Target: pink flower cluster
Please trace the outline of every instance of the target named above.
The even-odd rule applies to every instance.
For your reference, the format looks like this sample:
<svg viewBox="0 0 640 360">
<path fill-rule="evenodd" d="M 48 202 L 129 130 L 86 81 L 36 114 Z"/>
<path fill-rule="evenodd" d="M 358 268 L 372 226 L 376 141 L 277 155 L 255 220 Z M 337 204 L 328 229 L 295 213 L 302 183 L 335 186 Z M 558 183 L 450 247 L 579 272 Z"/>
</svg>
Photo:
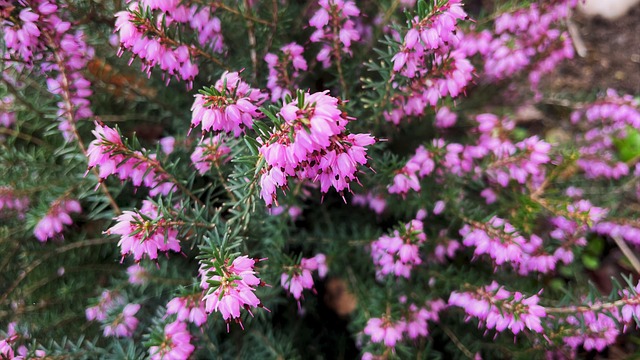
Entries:
<svg viewBox="0 0 640 360">
<path fill-rule="evenodd" d="M 476 120 L 479 124 L 477 128 L 480 134 L 477 145 L 468 147 L 465 151 L 468 155 L 462 157 L 473 158 L 490 157 L 491 161 L 485 171 L 489 178 L 503 187 L 507 187 L 512 179 L 522 185 L 530 181 L 536 186 L 543 182 L 546 172 L 544 166 L 550 162 L 549 154 L 551 150 L 551 145 L 535 136 L 527 138 L 515 144 L 511 142 L 507 136 L 514 128 L 514 122 L 506 118 L 500 119 L 496 115 L 487 113 L 476 116 Z"/>
<path fill-rule="evenodd" d="M 109 290 L 104 290 L 101 295 L 99 302 L 94 306 L 90 307 L 86 309 L 85 313 L 87 320 L 92 321 L 104 321 L 108 318 L 108 313 L 114 309 L 122 305 L 125 301 L 123 297 L 117 293 Z"/>
<path fill-rule="evenodd" d="M 330 66 L 332 57 L 339 61 L 341 52 L 351 54 L 350 47 L 353 41 L 360 41 L 360 35 L 352 18 L 360 15 L 360 11 L 353 0 L 317 0 L 320 7 L 309 21 L 309 25 L 316 29 L 310 38 L 311 43 L 322 42 L 323 46 L 316 58 L 326 68 Z"/>
<path fill-rule="evenodd" d="M 121 239 L 118 243 L 121 249 L 121 253 L 123 258 L 128 254 L 133 255 L 136 262 L 139 262 L 145 255 L 150 259 L 155 260 L 158 256 L 158 252 L 166 252 L 170 251 L 181 252 L 180 241 L 178 238 L 178 229 L 174 226 L 166 223 L 167 221 L 158 210 L 157 206 L 150 201 L 144 200 L 142 206 L 139 211 L 124 211 L 122 214 L 115 218 L 118 222 L 104 233 L 111 235 L 120 235 Z"/>
<path fill-rule="evenodd" d="M 288 95 L 292 95 L 292 90 L 297 86 L 297 79 L 300 75 L 299 71 L 306 71 L 308 67 L 306 60 L 303 56 L 304 48 L 296 43 L 289 43 L 281 48 L 282 54 L 280 56 L 270 53 L 267 54 L 264 59 L 268 66 L 269 73 L 266 86 L 271 92 L 271 101 L 276 102 Z"/>
<path fill-rule="evenodd" d="M 58 199 L 51 203 L 47 214 L 35 225 L 34 234 L 39 241 L 44 242 L 58 234 L 62 233 L 64 225 L 71 225 L 73 222 L 70 215 L 72 213 L 81 213 L 82 209 L 80 204 L 77 200 L 63 199 Z"/>
<path fill-rule="evenodd" d="M 17 330 L 17 326 L 15 322 L 8 323 L 6 334 L 0 333 L 0 358 L 11 360 L 28 360 L 45 358 L 46 354 L 45 350 L 35 350 L 32 356 L 30 356 L 28 348 L 24 345 L 19 345 L 20 340 L 24 340 L 29 338 L 28 334 L 21 333 Z"/>
<path fill-rule="evenodd" d="M 324 278 L 328 270 L 326 263 L 326 258 L 324 254 L 320 253 L 311 258 L 302 258 L 299 265 L 296 265 L 288 268 L 286 272 L 282 273 L 281 278 L 281 286 L 290 293 L 291 293 L 298 303 L 300 307 L 300 299 L 303 298 L 302 293 L 304 289 L 311 289 L 315 292 L 312 274 L 313 271 L 318 271 L 319 278 Z"/>
<path fill-rule="evenodd" d="M 16 120 L 15 112 L 13 110 L 14 104 L 14 100 L 13 96 L 8 95 L 0 99 L 0 126 L 8 128 L 14 124 Z"/>
<path fill-rule="evenodd" d="M 127 268 L 128 282 L 133 285 L 145 285 L 149 280 L 149 274 L 147 270 L 139 264 L 137 263 L 132 265 Z"/>
<path fill-rule="evenodd" d="M 575 350 L 581 346 L 588 351 L 595 350 L 599 352 L 604 350 L 606 347 L 615 343 L 617 338 L 621 333 L 619 327 L 614 319 L 620 319 L 619 310 L 615 309 L 614 310 L 605 312 L 583 311 L 576 314 L 568 316 L 565 320 L 567 324 L 571 325 L 570 335 L 564 336 L 562 340 L 566 345 Z"/>
<path fill-rule="evenodd" d="M 175 189 L 175 185 L 173 183 L 166 181 L 166 175 L 157 171 L 159 164 L 154 155 L 145 156 L 142 152 L 129 149 L 123 142 L 118 131 L 102 124 L 96 123 L 96 129 L 92 131 L 96 139 L 90 143 L 87 150 L 88 164 L 89 169 L 99 166 L 99 176 L 102 181 L 111 175 L 117 175 L 121 181 L 130 180 L 134 186 L 138 187 L 142 185 L 150 189 L 149 193 L 152 197 L 159 194 L 166 195 Z"/>
<path fill-rule="evenodd" d="M 387 235 L 382 236 L 371 244 L 371 253 L 373 261 L 376 266 L 376 274 L 379 279 L 392 273 L 399 277 L 410 278 L 412 269 L 422 263 L 420 255 L 420 247 L 426 241 L 427 237 L 423 230 L 424 225 L 422 221 L 427 213 L 423 211 L 418 214 L 417 218 L 408 223 L 398 230 L 396 229 L 391 236 Z"/>
<path fill-rule="evenodd" d="M 419 307 L 414 304 L 410 304 L 407 310 L 403 320 L 405 324 L 404 331 L 409 339 L 416 339 L 420 337 L 425 337 L 429 335 L 428 323 L 426 322 L 431 321 L 437 323 L 440 321 L 439 314 L 442 310 L 446 309 L 447 305 L 442 299 L 437 299 L 431 300 L 425 302 L 424 306 Z"/>
<path fill-rule="evenodd" d="M 225 72 L 213 87 L 204 90 L 199 94 L 195 95 L 195 101 L 191 108 L 192 113 L 191 130 L 201 124 L 203 135 L 210 131 L 233 133 L 236 138 L 244 132 L 244 128 L 251 128 L 254 120 L 262 115 L 258 107 L 266 100 L 267 94 L 263 93 L 258 89 L 251 88 L 249 84 L 241 80 L 238 72 Z"/>
<path fill-rule="evenodd" d="M 640 223 L 630 221 L 627 223 L 620 223 L 612 221 L 603 221 L 594 225 L 591 230 L 596 233 L 604 236 L 619 237 L 624 240 L 633 245 L 640 246 Z"/>
<path fill-rule="evenodd" d="M 127 337 L 131 337 L 136 329 L 139 321 L 134 315 L 140 310 L 140 304 L 127 304 L 122 310 L 122 312 L 116 316 L 113 322 L 106 324 L 103 333 L 104 336 Z"/>
<path fill-rule="evenodd" d="M 547 313 L 544 307 L 538 305 L 539 299 L 538 295 L 527 297 L 519 292 L 511 293 L 494 281 L 490 285 L 467 292 L 452 292 L 448 302 L 449 306 L 456 306 L 465 310 L 467 320 L 476 319 L 488 329 L 494 329 L 499 333 L 509 329 L 515 336 L 526 329 L 536 333 L 543 333 L 542 320 L 546 318 Z"/>
<path fill-rule="evenodd" d="M 391 60 L 393 64 L 393 71 L 409 79 L 398 79 L 394 85 L 399 93 L 393 97 L 393 110 L 385 112 L 385 119 L 397 125 L 408 116 L 422 116 L 427 106 L 435 107 L 442 98 L 449 96 L 454 98 L 463 93 L 472 79 L 474 69 L 464 52 L 457 49 L 459 41 L 457 34 L 457 21 L 469 19 L 459 0 L 435 3 L 432 11 L 423 18 L 415 17 L 410 21 L 410 27 L 402 40 L 399 51 Z M 446 116 L 445 127 L 451 125 L 451 118 Z"/>
<path fill-rule="evenodd" d="M 574 55 L 572 42 L 568 33 L 557 28 L 569 17 L 570 9 L 578 2 L 574 0 L 555 0 L 541 4 L 533 3 L 529 7 L 510 12 L 506 12 L 497 17 L 494 22 L 494 30 L 484 30 L 478 33 L 471 32 L 464 35 L 459 48 L 469 56 L 479 53 L 484 61 L 484 74 L 491 82 L 510 78 L 526 69 L 532 90 L 536 91 L 542 75 L 551 72 L 562 61 Z"/>
<path fill-rule="evenodd" d="M 387 205 L 386 199 L 380 194 L 375 194 L 370 192 L 365 195 L 357 194 L 353 195 L 351 203 L 354 205 L 359 206 L 368 207 L 377 214 L 380 215 L 383 213 Z"/>
<path fill-rule="evenodd" d="M 433 251 L 434 259 L 430 259 L 440 263 L 447 263 L 447 258 L 452 259 L 454 258 L 456 252 L 460 249 L 461 245 L 458 240 L 450 239 L 447 235 L 446 229 L 443 229 L 435 240 L 436 244 Z"/>
<path fill-rule="evenodd" d="M 385 119 L 397 125 L 408 116 L 424 116 L 427 106 L 436 107 L 442 98 L 448 97 L 455 98 L 464 93 L 466 86 L 472 81 L 474 69 L 462 51 L 455 50 L 442 55 L 436 55 L 431 67 L 412 74 L 406 85 L 397 86 L 399 93 L 393 97 L 393 110 L 384 113 Z M 445 126 L 450 124 L 450 118 L 446 118 L 449 123 L 444 122 Z"/>
<path fill-rule="evenodd" d="M 28 196 L 20 195 L 18 191 L 12 187 L 6 186 L 0 186 L 0 219 L 6 215 L 11 214 L 15 214 L 18 219 L 23 219 L 30 202 Z"/>
<path fill-rule="evenodd" d="M 167 303 L 167 314 L 169 315 L 176 314 L 177 321 L 183 322 L 187 321 L 192 323 L 199 327 L 201 327 L 207 320 L 207 315 L 205 310 L 204 303 L 201 298 L 201 293 L 196 294 L 176 297 Z"/>
<path fill-rule="evenodd" d="M 167 84 L 173 76 L 187 82 L 187 87 L 191 88 L 193 81 L 200 71 L 195 60 L 205 51 L 193 44 L 182 44 L 177 40 L 169 37 L 165 28 L 176 27 L 183 31 L 191 31 L 197 33 L 199 46 L 217 53 L 223 53 L 223 43 L 220 20 L 211 14 L 213 9 L 194 4 L 190 8 L 177 1 L 168 1 L 162 2 L 151 0 L 142 0 L 138 2 L 130 2 L 127 10 L 116 13 L 115 31 L 119 36 L 120 48 L 117 56 L 121 56 L 127 50 L 133 53 L 130 64 L 136 56 L 142 60 L 142 70 L 150 75 L 153 68 L 157 66 L 165 73 Z"/>
<path fill-rule="evenodd" d="M 90 82 L 85 78 L 81 71 L 85 69 L 89 61 L 94 55 L 94 50 L 86 44 L 82 31 L 78 30 L 73 33 L 69 32 L 71 23 L 61 18 L 64 13 L 55 2 L 47 0 L 36 0 L 28 2 L 17 2 L 15 7 L 9 7 L 15 14 L 8 10 L 0 11 L 5 43 L 9 52 L 6 55 L 8 60 L 16 59 L 14 65 L 19 68 L 26 67 L 31 68 L 36 60 L 41 63 L 41 69 L 47 77 L 47 87 L 52 94 L 62 96 L 64 100 L 58 103 L 59 108 L 58 115 L 63 119 L 59 128 L 67 140 L 74 137 L 71 122 L 89 118 L 93 115 L 88 98 L 91 96 Z"/>
<path fill-rule="evenodd" d="M 573 261 L 572 246 L 586 246 L 586 240 L 584 236 L 589 221 L 597 221 L 602 217 L 598 214 L 603 210 L 585 201 L 580 201 L 567 207 L 573 221 L 563 217 L 555 217 L 550 219 L 551 224 L 555 228 L 550 232 L 549 237 L 558 241 L 559 245 L 552 254 L 544 250 L 547 246 L 541 237 L 532 233 L 528 239 L 523 236 L 510 224 L 503 219 L 494 217 L 485 223 L 471 221 L 471 225 L 466 225 L 460 230 L 463 245 L 469 247 L 475 247 L 474 258 L 487 254 L 494 262 L 496 266 L 508 264 L 518 271 L 519 275 L 526 275 L 532 272 L 548 273 L 554 271 L 558 262 L 568 264 Z"/>
<path fill-rule="evenodd" d="M 453 112 L 446 106 L 441 106 L 436 112 L 434 125 L 438 128 L 448 128 L 454 126 L 457 120 L 457 113 Z"/>
<path fill-rule="evenodd" d="M 7 1 L 3 1 L 0 5 L 2 9 L 0 16 L 2 20 L 4 40 L 10 55 L 14 56 L 28 64 L 32 64 L 34 60 L 51 60 L 42 51 L 46 46 L 46 42 L 42 40 L 46 36 L 61 36 L 67 32 L 71 26 L 70 22 L 65 21 L 59 17 L 59 9 L 55 2 L 47 0 L 36 0 L 29 3 L 16 3 Z"/>
<path fill-rule="evenodd" d="M 595 350 L 600 352 L 617 341 L 617 337 L 629 329 L 637 328 L 636 319 L 640 317 L 640 282 L 634 288 L 624 289 L 620 292 L 620 299 L 612 303 L 590 302 L 584 305 L 571 308 L 575 312 L 560 321 L 572 326 L 562 335 L 562 342 L 575 351 L 581 347 L 588 351 Z"/>
<path fill-rule="evenodd" d="M 185 322 L 175 321 L 164 326 L 163 338 L 157 345 L 153 345 L 149 349 L 150 360 L 163 360 L 188 359 L 195 349 L 195 346 L 191 342 L 192 337 Z"/>
<path fill-rule="evenodd" d="M 346 134 L 346 124 L 353 119 L 349 117 L 338 108 L 339 100 L 329 95 L 327 91 L 310 94 L 298 93 L 298 97 L 282 107 L 278 115 L 282 121 L 269 140 L 264 141 L 259 150 L 266 163 L 260 179 L 261 195 L 268 207 L 277 202 L 276 193 L 278 188 L 286 189 L 288 185 L 288 176 L 320 182 L 320 191 L 325 194 L 332 187 L 341 194 L 345 190 L 350 191 L 350 183 L 358 180 L 357 176 L 358 166 L 367 164 L 367 147 L 376 141 L 370 134 Z"/>
<path fill-rule="evenodd" d="M 52 94 L 61 96 L 65 101 L 58 102 L 58 115 L 63 122 L 58 127 L 68 141 L 74 137 L 73 126 L 69 121 L 77 121 L 89 119 L 93 117 L 93 113 L 90 107 L 90 98 L 93 93 L 90 81 L 86 79 L 83 73 L 89 62 L 94 56 L 94 49 L 86 44 L 85 36 L 80 30 L 73 34 L 64 34 L 59 41 L 58 55 L 60 58 L 59 63 L 57 64 L 52 64 L 52 70 L 57 71 L 56 76 L 47 78 L 47 88 Z M 62 64 L 65 69 L 60 69 L 58 64 Z M 69 97 L 67 104 L 65 97 Z"/>
<path fill-rule="evenodd" d="M 210 137 L 201 139 L 191 156 L 191 160 L 200 175 L 206 174 L 211 168 L 212 164 L 216 164 L 217 167 L 231 159 L 227 155 L 232 151 L 229 147 L 225 145 L 224 139 L 220 134 Z"/>
<path fill-rule="evenodd" d="M 402 169 L 398 170 L 393 180 L 393 184 L 388 187 L 388 192 L 392 194 L 399 194 L 404 196 L 411 190 L 418 192 L 421 190 L 420 179 L 429 175 L 435 170 L 435 163 L 433 159 L 433 154 L 421 145 L 416 150 L 416 152 Z"/>
<path fill-rule="evenodd" d="M 229 328 L 229 322 L 234 321 L 242 326 L 242 322 L 240 318 L 240 313 L 241 309 L 246 309 L 251 315 L 251 308 L 262 308 L 266 309 L 254 293 L 257 286 L 265 286 L 266 284 L 257 277 L 254 268 L 256 262 L 261 260 L 252 259 L 245 255 L 236 258 L 232 260 L 226 259 L 220 263 L 217 259 L 213 266 L 201 265 L 201 288 L 207 292 L 202 300 L 205 302 L 205 309 L 207 313 L 220 312 L 227 325 L 227 331 Z"/>
<path fill-rule="evenodd" d="M 550 162 L 551 145 L 535 136 L 530 137 L 516 143 L 509 139 L 515 126 L 514 122 L 506 118 L 501 119 L 493 114 L 481 114 L 476 116 L 478 125 L 475 131 L 479 133 L 476 144 L 445 143 L 444 139 L 434 139 L 429 151 L 422 145 L 417 148 L 415 154 L 402 169 L 398 170 L 394 177 L 393 182 L 388 188 L 389 193 L 400 194 L 404 196 L 412 190 L 417 192 L 421 190 L 420 178 L 434 174 L 439 181 L 446 175 L 485 177 L 492 183 L 496 183 L 503 187 L 511 186 L 513 180 L 524 188 L 527 186 L 535 188 L 543 183 L 546 173 L 546 167 Z M 481 193 L 490 202 L 496 201 L 496 195 L 490 187 Z"/>
<path fill-rule="evenodd" d="M 619 96 L 614 90 L 608 89 L 605 97 L 573 112 L 570 118 L 573 124 L 586 126 L 587 130 L 583 134 L 579 134 L 576 140 L 579 145 L 580 157 L 577 162 L 578 166 L 584 171 L 587 178 L 597 178 L 618 179 L 629 174 L 629 166 L 620 159 L 616 144 L 627 136 L 629 131 L 640 130 L 640 105 L 631 95 Z"/>
<path fill-rule="evenodd" d="M 429 332 L 428 325 L 428 321 L 439 322 L 439 313 L 447 307 L 443 299 L 427 300 L 422 307 L 412 303 L 407 306 L 406 310 L 401 318 L 397 321 L 392 320 L 390 316 L 386 315 L 381 318 L 370 318 L 364 330 L 365 334 L 370 336 L 373 343 L 382 343 L 387 347 L 392 348 L 406 336 L 409 340 L 414 340 L 419 338 L 428 336 Z M 362 358 L 374 358 L 372 353 L 365 353 Z M 406 301 L 406 297 L 401 297 L 400 302 L 404 304 Z"/>
<path fill-rule="evenodd" d="M 395 55 L 392 59 L 394 72 L 399 72 L 408 78 L 412 78 L 419 74 L 423 69 L 424 64 L 426 64 L 425 57 L 434 51 L 439 50 L 438 54 L 443 55 L 454 45 L 459 41 L 456 35 L 458 30 L 456 26 L 457 21 L 468 19 L 467 13 L 463 10 L 461 0 L 452 0 L 435 4 L 431 12 L 425 17 L 421 19 L 417 17 L 412 19 L 410 28 L 405 35 L 402 43 L 400 52 Z"/>
<path fill-rule="evenodd" d="M 395 347 L 396 343 L 400 341 L 406 325 L 404 321 L 399 321 L 395 322 L 391 319 L 387 317 L 381 318 L 370 318 L 363 332 L 371 337 L 371 341 L 375 343 L 383 342 L 386 347 Z"/>
</svg>

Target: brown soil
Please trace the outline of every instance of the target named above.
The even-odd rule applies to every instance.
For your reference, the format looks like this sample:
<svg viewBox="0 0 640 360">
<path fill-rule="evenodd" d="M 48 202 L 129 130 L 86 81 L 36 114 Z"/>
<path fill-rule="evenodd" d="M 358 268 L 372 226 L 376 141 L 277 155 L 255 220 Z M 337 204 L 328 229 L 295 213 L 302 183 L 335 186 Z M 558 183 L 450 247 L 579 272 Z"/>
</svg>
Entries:
<svg viewBox="0 0 640 360">
<path fill-rule="evenodd" d="M 586 50 L 583 58 L 577 54 L 573 60 L 567 61 L 558 68 L 555 73 L 547 76 L 551 92 L 563 92 L 577 94 L 583 94 L 592 90 L 604 90 L 611 87 L 621 93 L 640 95 L 640 6 L 635 6 L 626 16 L 614 21 L 607 21 L 601 18 L 587 18 L 578 12 L 574 14 L 573 21 Z"/>
</svg>

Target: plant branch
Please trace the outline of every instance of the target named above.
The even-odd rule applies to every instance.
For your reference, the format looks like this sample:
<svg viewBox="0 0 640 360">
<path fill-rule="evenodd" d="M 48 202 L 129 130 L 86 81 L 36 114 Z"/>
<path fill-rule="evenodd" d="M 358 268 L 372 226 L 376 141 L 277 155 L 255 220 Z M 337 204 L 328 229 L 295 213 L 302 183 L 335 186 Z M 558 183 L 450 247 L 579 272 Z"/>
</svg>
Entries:
<svg viewBox="0 0 640 360">
<path fill-rule="evenodd" d="M 61 84 L 62 96 L 65 108 L 64 114 L 67 118 L 69 125 L 79 147 L 86 159 L 87 157 L 87 152 L 86 147 L 81 138 L 77 129 L 70 92 L 70 82 L 66 71 L 66 67 L 64 61 L 60 55 L 57 45 L 53 40 L 49 33 L 44 33 L 55 59 L 59 71 L 62 78 Z M 100 183 L 100 187 L 107 198 L 116 215 L 123 213 L 115 201 L 108 188 L 104 183 Z M 96 168 L 92 168 L 92 172 L 99 178 L 99 174 Z"/>
</svg>

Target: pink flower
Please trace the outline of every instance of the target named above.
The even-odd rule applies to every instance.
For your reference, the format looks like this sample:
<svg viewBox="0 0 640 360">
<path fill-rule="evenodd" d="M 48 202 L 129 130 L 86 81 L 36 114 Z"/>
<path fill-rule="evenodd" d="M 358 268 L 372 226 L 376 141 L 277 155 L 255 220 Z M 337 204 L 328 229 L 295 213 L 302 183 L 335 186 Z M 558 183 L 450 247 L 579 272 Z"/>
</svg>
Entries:
<svg viewBox="0 0 640 360">
<path fill-rule="evenodd" d="M 2 218 L 6 215 L 15 214 L 18 219 L 22 219 L 28 207 L 29 203 L 29 198 L 25 196 L 21 195 L 14 188 L 7 186 L 0 186 L 0 218 Z"/>
<path fill-rule="evenodd" d="M 217 136 L 202 139 L 194 151 L 191 156 L 191 160 L 194 165 L 200 174 L 203 175 L 209 171 L 212 164 L 216 164 L 218 166 L 230 160 L 227 156 L 232 150 L 225 144 L 224 140 L 219 133 Z"/>
<path fill-rule="evenodd" d="M 129 276 L 129 280 L 128 280 L 130 284 L 139 285 L 143 285 L 147 283 L 149 274 L 146 269 L 138 264 L 134 264 L 127 268 L 127 272 Z"/>
<path fill-rule="evenodd" d="M 300 71 L 307 71 L 307 62 L 302 55 L 305 48 L 295 43 L 290 43 L 280 48 L 283 54 L 279 56 L 268 52 L 264 59 L 268 65 L 269 73 L 267 81 L 267 87 L 271 92 L 271 101 L 275 102 L 281 99 L 286 95 L 291 95 L 293 89 L 297 83 L 297 79 Z"/>
<path fill-rule="evenodd" d="M 104 179 L 111 175 L 117 175 L 121 180 L 125 180 L 129 179 L 136 187 L 143 185 L 150 189 L 149 194 L 152 196 L 159 194 L 167 195 L 171 191 L 175 190 L 175 185 L 167 181 L 167 175 L 155 171 L 159 166 L 159 162 L 155 159 L 155 154 L 145 155 L 139 151 L 134 151 L 126 147 L 117 131 L 106 126 L 96 123 L 96 128 L 93 132 L 96 139 L 91 142 L 87 149 L 88 164 L 89 170 L 99 165 L 99 178 Z"/>
<path fill-rule="evenodd" d="M 384 235 L 371 244 L 371 253 L 373 261 L 376 266 L 376 275 L 381 278 L 391 273 L 408 278 L 411 276 L 411 270 L 416 266 L 421 264 L 422 260 L 420 256 L 420 247 L 426 240 L 426 235 L 423 231 L 423 221 L 415 219 L 402 228 L 394 231 L 392 236 Z"/>
<path fill-rule="evenodd" d="M 201 94 L 194 95 L 196 99 L 191 108 L 192 113 L 191 130 L 201 124 L 203 136 L 206 132 L 213 131 L 231 133 L 236 137 L 240 136 L 245 128 L 251 128 L 254 120 L 262 116 L 258 108 L 265 100 L 267 95 L 251 87 L 241 79 L 238 72 L 225 72 L 212 88 L 207 89 Z"/>
<path fill-rule="evenodd" d="M 294 177 L 319 182 L 321 192 L 326 193 L 332 187 L 339 192 L 350 191 L 350 182 L 358 181 L 357 174 L 357 166 L 367 164 L 366 146 L 373 144 L 376 140 L 368 134 L 346 134 L 346 124 L 352 120 L 338 108 L 339 100 L 328 95 L 328 91 L 310 94 L 298 93 L 298 98 L 284 104 L 277 115 L 282 120 L 268 142 L 260 140 L 262 145 L 259 150 L 265 161 L 260 180 L 261 195 L 268 207 L 277 201 L 277 188 L 286 189 L 289 177 Z"/>
<path fill-rule="evenodd" d="M 207 320 L 207 316 L 204 305 L 201 298 L 201 294 L 196 294 L 189 296 L 185 296 L 173 298 L 167 305 L 167 314 L 176 314 L 176 319 L 181 322 L 188 321 L 199 327 L 203 325 Z"/>
<path fill-rule="evenodd" d="M 250 309 L 258 307 L 265 308 L 254 293 L 256 287 L 266 285 L 255 274 L 254 267 L 256 260 L 249 258 L 246 255 L 235 258 L 229 265 L 229 259 L 225 259 L 224 262 L 217 267 L 202 267 L 201 272 L 202 276 L 201 287 L 207 291 L 202 300 L 205 302 L 205 309 L 207 313 L 216 312 L 220 312 L 227 325 L 233 320 L 237 322 L 242 326 L 240 318 L 240 313 L 241 309 L 245 309 L 251 313 Z"/>
<path fill-rule="evenodd" d="M 137 212 L 129 211 L 125 211 L 115 219 L 119 222 L 104 232 L 109 235 L 116 234 L 122 236 L 118 244 L 121 248 L 121 252 L 123 257 L 129 254 L 133 254 L 135 262 L 139 262 L 145 255 L 153 260 L 158 258 L 158 252 L 167 252 L 169 251 L 180 252 L 180 240 L 177 238 L 178 234 L 178 230 L 172 226 L 166 225 L 166 221 L 158 211 L 157 207 L 149 201 L 145 200 L 141 209 Z"/>
<path fill-rule="evenodd" d="M 300 301 L 304 289 L 311 289 L 315 292 L 312 271 L 318 271 L 318 275 L 323 279 L 328 271 L 326 263 L 326 256 L 321 253 L 312 258 L 302 258 L 300 264 L 292 267 L 286 272 L 281 275 L 281 285 L 285 290 L 289 291 L 298 302 L 299 307 L 300 305 Z"/>
<path fill-rule="evenodd" d="M 167 324 L 164 329 L 164 338 L 160 344 L 151 346 L 149 349 L 150 359 L 156 360 L 188 359 L 195 349 L 195 346 L 191 342 L 192 337 L 187 328 L 187 324 L 179 321 L 174 321 L 174 322 Z"/>
<path fill-rule="evenodd" d="M 34 234 L 39 241 L 44 242 L 48 239 L 53 237 L 57 234 L 61 233 L 64 225 L 71 225 L 73 222 L 70 216 L 71 213 L 81 213 L 82 210 L 80 204 L 77 200 L 73 200 L 61 199 L 62 200 L 57 200 L 52 203 L 46 215 L 39 221 L 34 230 Z"/>
<path fill-rule="evenodd" d="M 376 343 L 383 342 L 386 347 L 395 347 L 396 343 L 402 339 L 402 334 L 405 328 L 404 322 L 399 322 L 393 323 L 391 320 L 382 318 L 370 318 L 364 330 L 365 334 L 370 336 L 372 342 Z"/>
<path fill-rule="evenodd" d="M 335 44 L 343 52 L 347 54 L 351 54 L 350 48 L 352 41 L 359 41 L 361 36 L 354 22 L 351 18 L 359 16 L 360 12 L 354 2 L 349 0 L 318 0 L 320 7 L 310 20 L 309 25 L 317 29 L 310 38 L 311 42 L 322 42 L 323 46 L 316 58 L 319 61 L 327 68 L 330 64 L 331 56 L 331 51 Z"/>
<path fill-rule="evenodd" d="M 133 333 L 137 327 L 139 320 L 134 316 L 140 308 L 140 304 L 127 304 L 123 309 L 121 314 L 117 315 L 114 321 L 106 325 L 103 332 L 103 336 L 127 337 L 131 337 Z"/>
<path fill-rule="evenodd" d="M 538 305 L 539 298 L 536 294 L 527 298 L 521 292 L 510 293 L 494 281 L 489 285 L 478 289 L 474 292 L 452 292 L 449 299 L 449 305 L 461 307 L 468 315 L 468 319 L 474 317 L 489 329 L 494 329 L 498 332 L 502 332 L 508 329 L 515 335 L 526 329 L 538 333 L 543 333 L 542 320 L 547 316 L 545 308 Z"/>
</svg>

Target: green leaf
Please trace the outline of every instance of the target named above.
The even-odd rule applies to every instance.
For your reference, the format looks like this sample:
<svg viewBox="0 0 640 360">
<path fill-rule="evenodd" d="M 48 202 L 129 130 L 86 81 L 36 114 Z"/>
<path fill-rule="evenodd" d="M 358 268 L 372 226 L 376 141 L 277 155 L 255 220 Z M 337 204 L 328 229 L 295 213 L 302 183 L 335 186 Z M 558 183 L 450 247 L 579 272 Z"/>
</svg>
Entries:
<svg viewBox="0 0 640 360">
<path fill-rule="evenodd" d="M 582 262 L 585 267 L 586 268 L 590 270 L 595 270 L 599 268 L 600 264 L 600 262 L 598 258 L 592 255 L 586 254 L 585 253 L 582 257 Z"/>
<path fill-rule="evenodd" d="M 618 152 L 618 156 L 621 161 L 628 162 L 640 157 L 640 132 L 634 128 L 627 126 L 625 130 L 626 132 L 626 137 L 622 139 L 614 139 L 614 144 Z"/>
<path fill-rule="evenodd" d="M 418 15 L 421 19 L 425 17 L 426 17 L 427 13 L 428 6 L 425 0 L 419 0 L 417 4 L 417 9 Z"/>
<path fill-rule="evenodd" d="M 253 155 L 258 155 L 259 153 L 258 149 L 261 145 L 257 142 L 257 140 L 251 137 L 245 135 L 244 137 L 244 141 Z"/>
</svg>

